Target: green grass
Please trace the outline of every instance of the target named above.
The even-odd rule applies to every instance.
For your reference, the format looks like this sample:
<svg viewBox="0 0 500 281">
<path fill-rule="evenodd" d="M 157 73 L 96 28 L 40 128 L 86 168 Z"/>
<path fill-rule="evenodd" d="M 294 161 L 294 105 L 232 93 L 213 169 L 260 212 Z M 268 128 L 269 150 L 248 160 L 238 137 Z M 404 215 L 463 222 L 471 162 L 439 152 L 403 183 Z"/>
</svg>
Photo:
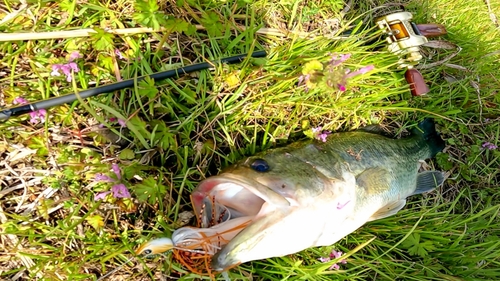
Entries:
<svg viewBox="0 0 500 281">
<path fill-rule="evenodd" d="M 229 277 L 236 280 L 500 280 L 499 221 L 500 151 L 481 148 L 486 141 L 499 146 L 500 84 L 497 76 L 500 46 L 498 25 L 484 1 L 410 1 L 405 8 L 413 13 L 417 23 L 432 22 L 445 24 L 449 34 L 440 38 L 460 47 L 461 51 L 449 60 L 421 70 L 432 91 L 425 97 L 411 97 L 403 72 L 397 68 L 397 57 L 379 48 L 384 42 L 370 43 L 369 30 L 360 29 L 356 36 L 342 40 L 332 39 L 337 33 L 370 21 L 381 1 L 360 1 L 342 12 L 345 3 L 337 0 L 319 1 L 165 1 L 157 7 L 157 1 L 28 1 L 27 6 L 7 0 L 0 2 L 0 32 L 55 31 L 94 28 L 164 27 L 164 32 L 115 35 L 99 32 L 92 37 L 0 42 L 0 105 L 7 107 L 19 96 L 34 101 L 194 63 L 264 49 L 269 53 L 266 59 L 247 59 L 242 64 L 220 66 L 177 79 L 140 82 L 133 88 L 50 109 L 45 124 L 31 125 L 28 115 L 17 117 L 0 124 L 0 278 L 23 280 L 95 280 L 109 272 L 108 280 L 198 279 L 196 275 L 186 271 L 167 254 L 151 258 L 134 257 L 133 249 L 151 238 L 170 235 L 174 229 L 186 223 L 185 215 L 192 211 L 188 195 L 200 180 L 243 157 L 302 138 L 309 128 L 319 126 L 335 131 L 350 130 L 368 124 L 379 123 L 398 136 L 423 117 L 434 116 L 448 145 L 430 164 L 451 174 L 445 185 L 436 192 L 412 198 L 407 207 L 395 216 L 370 223 L 330 247 L 313 248 L 293 255 L 248 263 L 230 271 Z M 306 91 L 296 83 L 309 62 L 327 63 L 334 53 L 353 55 L 344 65 L 353 70 L 373 63 L 376 70 L 349 80 L 345 93 L 319 84 Z M 110 189 L 111 184 L 94 182 L 95 173 L 110 173 L 111 163 L 118 163 L 133 199 L 94 200 L 94 194 Z M 84 56 L 76 61 L 80 69 L 72 83 L 51 75 L 51 64 L 62 63 L 74 49 Z M 328 271 L 330 264 L 319 262 L 333 248 L 347 253 L 347 263 L 338 270 Z M 421 66 L 440 61 L 454 54 L 456 50 L 424 48 L 426 59 Z M 295 31 L 285 36 L 265 35 L 256 31 L 262 27 Z M 500 7 L 497 1 L 489 1 L 492 14 L 500 18 Z M 128 125 L 123 129 L 110 118 L 126 119 Z M 300 38 L 299 32 L 310 34 L 315 38 Z M 126 59 L 121 59 L 113 52 L 119 49 Z"/>
</svg>

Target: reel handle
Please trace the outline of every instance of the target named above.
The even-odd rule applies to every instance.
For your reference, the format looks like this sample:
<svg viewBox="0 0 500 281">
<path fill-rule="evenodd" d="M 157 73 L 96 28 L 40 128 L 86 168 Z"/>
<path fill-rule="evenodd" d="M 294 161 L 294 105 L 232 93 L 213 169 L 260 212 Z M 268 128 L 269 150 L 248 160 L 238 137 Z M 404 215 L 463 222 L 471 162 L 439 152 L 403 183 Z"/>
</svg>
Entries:
<svg viewBox="0 0 500 281">
<path fill-rule="evenodd" d="M 447 31 L 444 25 L 428 23 L 429 24 L 416 24 L 417 28 L 421 35 L 422 35 L 428 38 L 436 37 L 444 35 L 448 34 L 447 33 Z"/>
<path fill-rule="evenodd" d="M 419 96 L 424 95 L 429 92 L 429 88 L 426 83 L 422 75 L 418 70 L 413 68 L 410 68 L 405 72 L 405 76 L 406 80 L 410 86 L 410 89 L 412 96 Z"/>
</svg>

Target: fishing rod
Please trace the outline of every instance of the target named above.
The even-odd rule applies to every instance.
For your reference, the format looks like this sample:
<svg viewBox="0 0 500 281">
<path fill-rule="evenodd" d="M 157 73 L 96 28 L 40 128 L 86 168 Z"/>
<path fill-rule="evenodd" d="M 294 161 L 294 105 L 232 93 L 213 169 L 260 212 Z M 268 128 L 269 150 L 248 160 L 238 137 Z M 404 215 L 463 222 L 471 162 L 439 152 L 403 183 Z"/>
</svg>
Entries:
<svg viewBox="0 0 500 281">
<path fill-rule="evenodd" d="M 255 58 L 266 57 L 266 51 L 262 50 L 260 51 L 256 51 L 250 54 L 242 54 L 221 59 L 210 62 L 206 62 L 190 65 L 172 70 L 157 72 L 150 75 L 146 75 L 117 82 L 81 91 L 77 93 L 73 93 L 57 97 L 47 99 L 6 109 L 0 110 L 0 121 L 8 120 L 11 117 L 29 113 L 42 109 L 47 109 L 56 106 L 73 102 L 79 99 L 80 96 L 83 99 L 105 93 L 108 93 L 126 88 L 133 87 L 135 83 L 143 80 L 148 77 L 152 78 L 156 81 L 174 77 L 180 77 L 186 74 L 210 68 L 214 65 L 220 63 L 234 64 L 235 63 L 242 62 L 248 56 Z"/>
<path fill-rule="evenodd" d="M 439 24 L 416 24 L 411 21 L 413 17 L 412 14 L 404 10 L 393 11 L 377 18 L 374 22 L 383 33 L 388 44 L 388 50 L 400 57 L 399 68 L 406 68 L 405 77 L 410 86 L 410 91 L 413 96 L 422 96 L 430 91 L 422 75 L 414 66 L 424 57 L 420 54 L 420 47 L 424 45 L 428 42 L 428 38 L 444 35 L 447 33 L 445 27 Z M 0 121 L 8 120 L 11 116 L 16 116 L 76 101 L 80 97 L 83 99 L 105 93 L 108 93 L 126 88 L 133 87 L 135 83 L 149 77 L 155 80 L 160 80 L 175 77 L 179 77 L 188 73 L 207 69 L 218 63 L 226 63 L 231 64 L 243 61 L 250 54 L 242 54 L 210 62 L 206 62 L 187 66 L 172 70 L 159 72 L 105 85 L 82 91 L 18 106 L 0 110 Z M 266 56 L 266 52 L 262 50 L 251 53 L 250 56 L 256 58 Z"/>
</svg>

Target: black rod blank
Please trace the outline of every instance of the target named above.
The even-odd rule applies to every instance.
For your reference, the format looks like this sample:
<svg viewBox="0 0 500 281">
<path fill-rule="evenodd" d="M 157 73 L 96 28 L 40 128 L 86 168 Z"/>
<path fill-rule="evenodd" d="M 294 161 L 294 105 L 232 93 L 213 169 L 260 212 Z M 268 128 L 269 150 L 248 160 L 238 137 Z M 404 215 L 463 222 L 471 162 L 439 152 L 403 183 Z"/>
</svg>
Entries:
<svg viewBox="0 0 500 281">
<path fill-rule="evenodd" d="M 17 116 L 41 109 L 45 109 L 56 106 L 77 101 L 79 96 L 83 99 L 104 93 L 108 93 L 126 88 L 133 87 L 135 83 L 149 77 L 157 81 L 169 78 L 182 76 L 189 73 L 206 69 L 218 63 L 224 63 L 231 64 L 243 61 L 249 54 L 242 54 L 221 59 L 210 63 L 206 62 L 187 66 L 172 70 L 164 71 L 125 80 L 78 92 L 78 95 L 74 93 L 26 104 L 11 108 L 0 110 L 0 121 L 8 120 L 11 116 Z M 262 50 L 251 53 L 251 57 L 257 58 L 266 56 L 266 52 Z"/>
</svg>

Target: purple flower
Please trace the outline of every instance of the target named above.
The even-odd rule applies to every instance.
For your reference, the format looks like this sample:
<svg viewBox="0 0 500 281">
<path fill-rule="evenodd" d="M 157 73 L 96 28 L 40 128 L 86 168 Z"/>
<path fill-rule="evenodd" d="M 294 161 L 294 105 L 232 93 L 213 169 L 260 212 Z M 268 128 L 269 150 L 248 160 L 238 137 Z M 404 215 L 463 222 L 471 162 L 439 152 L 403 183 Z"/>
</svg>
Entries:
<svg viewBox="0 0 500 281">
<path fill-rule="evenodd" d="M 347 79 L 360 75 L 364 74 L 374 69 L 375 68 L 374 65 L 369 65 L 364 67 L 363 67 L 356 71 L 350 73 L 349 74 L 350 70 L 345 72 L 347 73 L 346 74 L 344 78 Z"/>
<path fill-rule="evenodd" d="M 330 270 L 335 269 L 336 270 L 340 269 L 340 266 L 336 263 L 334 264 L 329 268 Z"/>
<path fill-rule="evenodd" d="M 95 175 L 95 181 L 101 182 L 105 182 L 116 183 L 111 187 L 111 191 L 101 192 L 94 196 L 94 200 L 100 200 L 105 199 L 108 194 L 112 193 L 114 198 L 130 198 L 131 195 L 127 188 L 124 184 L 119 182 L 122 178 L 121 174 L 121 170 L 117 164 L 113 163 L 112 166 L 112 170 L 115 175 L 117 179 L 114 179 L 106 175 L 99 173 Z"/>
<path fill-rule="evenodd" d="M 82 55 L 77 51 L 73 51 L 69 56 L 69 62 L 72 62 L 77 59 L 82 57 Z"/>
<path fill-rule="evenodd" d="M 95 175 L 94 181 L 103 182 L 115 182 L 115 180 L 108 176 L 100 173 L 99 173 Z"/>
<path fill-rule="evenodd" d="M 318 258 L 318 260 L 324 263 L 327 262 L 328 262 L 332 259 L 329 257 L 322 257 Z"/>
<path fill-rule="evenodd" d="M 79 70 L 78 66 L 75 62 L 71 62 L 66 65 L 69 66 L 69 68 L 75 72 L 78 72 Z"/>
<path fill-rule="evenodd" d="M 118 180 L 121 180 L 121 171 L 119 167 L 116 163 L 113 163 L 112 165 L 112 169 L 116 176 L 117 176 Z"/>
<path fill-rule="evenodd" d="M 313 128 L 312 129 L 313 134 L 314 138 L 323 142 L 326 142 L 327 138 L 328 135 L 332 133 L 329 131 L 324 131 L 320 125 L 319 127 Z"/>
<path fill-rule="evenodd" d="M 482 144 L 482 147 L 489 150 L 494 150 L 498 148 L 498 146 L 493 144 L 489 142 L 486 142 Z"/>
<path fill-rule="evenodd" d="M 52 66 L 52 70 L 51 75 L 54 76 L 59 76 L 62 75 L 58 72 L 61 70 L 62 66 L 61 64 L 55 64 L 53 65 Z"/>
<path fill-rule="evenodd" d="M 114 52 L 117 57 L 118 55 L 118 58 L 124 60 L 122 59 L 126 59 L 125 58 L 120 51 L 120 50 L 117 49 L 116 48 Z"/>
<path fill-rule="evenodd" d="M 308 75 L 303 75 L 299 76 L 298 82 L 298 86 L 299 86 L 304 83 L 305 83 L 309 80 L 310 76 L 310 74 L 306 74 Z"/>
<path fill-rule="evenodd" d="M 337 259 L 341 257 L 343 253 L 341 251 L 337 251 L 333 249 L 331 253 L 330 252 L 330 257 L 333 259 Z"/>
<path fill-rule="evenodd" d="M 20 104 L 20 105 L 30 103 L 27 100 L 21 97 L 17 97 L 13 100 L 13 104 L 15 105 Z"/>
<path fill-rule="evenodd" d="M 112 122 L 117 122 L 122 128 L 125 127 L 126 127 L 126 121 L 122 119 L 114 118 L 116 117 L 112 117 L 107 121 Z M 104 128 L 105 126 L 104 124 L 100 124 L 99 127 L 100 128 Z"/>
<path fill-rule="evenodd" d="M 326 262 L 330 262 L 332 260 L 339 259 L 342 255 L 343 254 L 341 251 L 337 251 L 333 249 L 328 257 L 322 257 L 318 258 L 318 260 L 324 263 Z M 329 270 L 336 269 L 336 270 L 340 269 L 340 266 L 337 264 L 339 263 L 333 263 L 329 268 Z M 337 261 L 342 264 L 346 264 L 348 262 L 344 259 Z"/>
<path fill-rule="evenodd" d="M 31 118 L 30 117 L 30 122 L 33 124 L 37 124 L 38 122 L 42 123 L 45 121 L 46 115 L 47 113 L 45 109 L 41 109 L 39 110 L 30 112 L 29 114 Z"/>
<path fill-rule="evenodd" d="M 323 141 L 321 142 L 326 142 L 327 138 L 327 136 L 331 133 L 327 131 L 326 131 L 322 133 L 317 136 L 317 139 Z"/>
<path fill-rule="evenodd" d="M 311 76 L 311 74 L 306 74 L 308 75 L 303 75 L 299 76 L 298 80 L 298 84 L 297 85 L 299 86 L 303 84 L 305 84 L 306 85 L 304 89 L 306 93 L 307 92 L 309 91 L 309 87 L 307 85 L 310 80 Z"/>
<path fill-rule="evenodd" d="M 320 125 L 319 127 L 313 128 L 312 127 L 312 131 L 314 134 L 322 132 L 322 128 Z"/>
<path fill-rule="evenodd" d="M 106 191 L 108 192 L 101 192 L 97 194 L 94 196 L 94 200 L 96 201 L 100 200 L 105 199 L 108 194 L 112 192 L 110 191 Z"/>
<path fill-rule="evenodd" d="M 45 109 L 38 109 L 40 110 L 33 111 L 29 113 L 30 117 L 30 122 L 33 124 L 37 124 L 38 122 L 42 123 L 45 121 L 46 115 L 47 113 Z M 27 100 L 21 97 L 16 97 L 13 101 L 13 103 L 14 105 L 19 104 L 21 104 L 20 105 L 29 103 Z"/>
<path fill-rule="evenodd" d="M 131 195 L 128 190 L 124 184 L 117 184 L 112 187 L 113 196 L 116 198 L 130 198 L 131 196 Z"/>
<path fill-rule="evenodd" d="M 52 70 L 51 75 L 54 76 L 60 76 L 62 72 L 66 77 L 66 81 L 71 83 L 72 79 L 72 71 L 75 73 L 80 71 L 77 64 L 73 61 L 75 60 L 82 57 L 80 53 L 77 51 L 73 51 L 69 56 L 68 62 L 64 64 L 53 64 L 52 66 Z"/>
<path fill-rule="evenodd" d="M 374 69 L 375 68 L 374 65 L 369 65 L 364 67 L 363 67 L 356 71 L 352 72 L 348 68 L 345 72 L 345 75 L 342 77 L 337 85 L 338 89 L 341 91 L 345 91 L 346 89 L 347 80 L 353 77 L 364 74 Z"/>
<path fill-rule="evenodd" d="M 118 119 L 117 121 L 120 126 L 122 127 L 126 127 L 126 121 L 122 119 Z"/>
<path fill-rule="evenodd" d="M 341 64 L 347 60 L 351 57 L 351 54 L 342 54 L 341 56 L 340 54 L 340 59 L 338 55 L 333 55 L 330 61 L 330 65 L 331 67 L 335 67 Z"/>
<path fill-rule="evenodd" d="M 342 55 L 334 55 L 330 61 L 326 68 L 325 77 L 327 85 L 331 87 L 335 88 L 341 91 L 346 91 L 347 87 L 346 86 L 348 79 L 352 78 L 359 75 L 365 74 L 375 68 L 374 65 L 370 65 L 366 66 L 354 71 L 342 65 L 346 61 L 351 57 L 351 54 L 344 54 Z"/>
</svg>

